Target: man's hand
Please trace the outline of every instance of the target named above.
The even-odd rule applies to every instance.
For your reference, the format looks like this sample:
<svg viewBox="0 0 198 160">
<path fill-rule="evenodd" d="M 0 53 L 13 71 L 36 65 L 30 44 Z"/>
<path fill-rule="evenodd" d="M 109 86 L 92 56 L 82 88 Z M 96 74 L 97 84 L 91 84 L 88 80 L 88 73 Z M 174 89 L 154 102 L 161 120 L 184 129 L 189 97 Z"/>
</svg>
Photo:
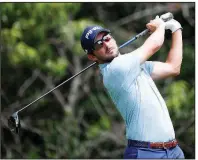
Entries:
<svg viewBox="0 0 198 160">
<path fill-rule="evenodd" d="M 181 24 L 177 21 L 174 19 L 172 19 L 166 22 L 165 23 L 165 29 L 170 29 L 172 32 L 173 33 L 179 29 L 182 29 Z"/>
<path fill-rule="evenodd" d="M 155 19 L 150 21 L 150 22 L 146 24 L 146 27 L 151 31 L 149 32 L 154 32 L 157 28 L 161 26 L 165 27 L 165 23 L 160 17 L 159 19 L 159 15 L 158 17 L 157 15 Z"/>
</svg>

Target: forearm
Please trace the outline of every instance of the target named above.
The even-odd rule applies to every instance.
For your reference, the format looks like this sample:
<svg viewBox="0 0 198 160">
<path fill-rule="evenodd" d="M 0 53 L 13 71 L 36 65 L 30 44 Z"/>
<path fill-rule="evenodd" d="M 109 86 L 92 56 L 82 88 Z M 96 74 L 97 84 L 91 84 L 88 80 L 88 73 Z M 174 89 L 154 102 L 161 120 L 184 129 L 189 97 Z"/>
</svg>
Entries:
<svg viewBox="0 0 198 160">
<path fill-rule="evenodd" d="M 168 54 L 168 56 L 166 62 L 166 63 L 170 64 L 173 68 L 174 71 L 179 73 L 180 71 L 182 61 L 183 51 L 182 33 L 181 29 L 177 30 L 176 32 L 172 33 L 172 43 L 171 48 Z"/>
<path fill-rule="evenodd" d="M 150 36 L 145 42 L 144 44 L 145 48 L 153 50 L 153 54 L 159 50 L 163 44 L 164 41 L 165 27 L 166 26 L 162 25 L 158 27 L 155 32 L 153 32 Z"/>
<path fill-rule="evenodd" d="M 157 16 L 155 19 L 150 21 L 146 26 L 151 32 L 153 32 L 147 39 L 141 47 L 136 51 L 140 56 L 140 62 L 141 64 L 145 62 L 147 60 L 155 53 L 160 49 L 164 41 L 165 27 L 165 22 Z"/>
</svg>

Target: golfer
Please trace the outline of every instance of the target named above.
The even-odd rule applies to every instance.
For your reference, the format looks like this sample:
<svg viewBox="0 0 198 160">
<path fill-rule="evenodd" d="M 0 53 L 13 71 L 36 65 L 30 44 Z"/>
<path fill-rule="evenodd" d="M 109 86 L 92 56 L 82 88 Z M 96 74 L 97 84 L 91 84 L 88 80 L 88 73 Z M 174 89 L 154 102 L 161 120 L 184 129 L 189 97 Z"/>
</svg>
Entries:
<svg viewBox="0 0 198 160">
<path fill-rule="evenodd" d="M 132 52 L 120 55 L 115 39 L 111 36 L 110 31 L 99 26 L 90 26 L 85 29 L 81 37 L 81 45 L 83 49 L 87 54 L 90 60 L 98 63 L 103 79 L 104 85 L 118 110 L 124 119 L 126 127 L 126 138 L 129 140 L 124 154 L 124 159 L 149 158 L 169 158 L 173 159 L 178 158 L 184 158 L 184 154 L 180 148 L 176 139 L 174 130 L 167 107 L 153 80 L 162 79 L 179 75 L 182 61 L 182 32 L 180 23 L 174 19 L 164 22 L 158 15 L 155 19 L 150 21 L 146 26 L 150 31 L 151 35 L 146 40 L 142 46 Z M 170 29 L 172 32 L 172 44 L 170 50 L 167 54 L 167 58 L 165 62 L 153 61 L 146 61 L 160 49 L 164 41 L 165 29 Z"/>
</svg>

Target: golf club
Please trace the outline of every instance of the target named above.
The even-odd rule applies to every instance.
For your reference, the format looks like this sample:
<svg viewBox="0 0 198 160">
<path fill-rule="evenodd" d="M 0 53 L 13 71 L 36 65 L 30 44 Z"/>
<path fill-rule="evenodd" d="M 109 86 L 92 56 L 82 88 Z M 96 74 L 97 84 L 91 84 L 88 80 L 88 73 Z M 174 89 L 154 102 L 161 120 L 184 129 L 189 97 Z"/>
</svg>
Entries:
<svg viewBox="0 0 198 160">
<path fill-rule="evenodd" d="M 77 76 L 79 75 L 90 68 L 96 64 L 98 63 L 96 62 L 93 63 L 78 73 L 74 75 L 57 86 L 46 93 L 35 100 L 19 110 L 12 114 L 13 115 L 9 117 L 8 122 L 8 126 L 12 132 L 17 133 L 15 134 L 19 134 L 20 126 L 21 126 L 20 124 L 20 120 L 18 114 L 20 112 L 25 109 L 29 106 L 36 102 L 45 96 L 61 86 L 67 82 L 73 79 Z M 146 35 L 149 31 L 150 30 L 146 29 L 145 30 L 138 34 L 134 37 L 120 46 L 119 49 L 122 48 L 131 43 L 140 37 Z M 166 22 L 167 21 L 171 20 L 173 17 L 172 13 L 169 12 L 160 16 L 161 19 Z"/>
</svg>

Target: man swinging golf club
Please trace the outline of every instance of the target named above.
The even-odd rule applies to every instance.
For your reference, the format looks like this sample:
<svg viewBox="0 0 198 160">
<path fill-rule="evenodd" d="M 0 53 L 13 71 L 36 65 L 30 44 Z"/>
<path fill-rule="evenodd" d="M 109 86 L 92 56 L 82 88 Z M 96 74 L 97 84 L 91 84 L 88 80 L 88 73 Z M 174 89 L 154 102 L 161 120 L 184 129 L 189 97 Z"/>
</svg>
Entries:
<svg viewBox="0 0 198 160">
<path fill-rule="evenodd" d="M 40 96 L 36 99 L 26 105 L 22 108 L 13 113 L 8 119 L 8 126 L 11 131 L 19 135 L 20 127 L 21 127 L 20 122 L 19 113 L 20 113 L 41 99 L 46 96 L 50 93 L 52 92 L 66 83 L 72 80 L 76 77 L 84 72 L 93 66 L 97 64 L 97 62 L 95 62 L 93 63 L 82 70 L 74 75 L 67 79 L 61 83 L 44 94 Z M 128 45 L 139 38 L 145 35 L 149 32 L 149 29 L 145 29 L 145 30 L 138 34 L 134 37 L 129 40 L 120 46 L 119 45 L 119 49 L 124 47 Z M 170 12 L 162 15 L 161 16 L 162 20 L 166 22 L 173 18 L 172 12 L 171 14 Z M 87 38 L 91 33 L 91 29 L 86 35 Z M 92 30 L 99 29 L 97 28 L 98 27 L 92 29 Z M 107 30 L 106 30 L 107 32 L 109 31 Z"/>
<path fill-rule="evenodd" d="M 85 29 L 81 37 L 81 44 L 83 49 L 87 54 L 90 60 L 98 63 L 100 71 L 103 76 L 103 83 L 107 90 L 115 105 L 121 114 L 125 122 L 126 128 L 126 138 L 129 140 L 124 154 L 124 159 L 149 158 L 184 158 L 184 154 L 180 148 L 176 139 L 174 130 L 167 107 L 153 80 L 166 78 L 179 75 L 182 61 L 182 32 L 180 23 L 174 19 L 164 22 L 158 15 L 155 19 L 150 21 L 146 26 L 152 34 L 150 35 L 141 47 L 130 53 L 122 55 L 118 52 L 118 47 L 114 38 L 110 34 L 110 30 L 97 26 L 90 26 Z M 148 61 L 147 60 L 160 49 L 164 41 L 165 29 L 170 29 L 172 32 L 172 44 L 166 60 L 166 62 Z"/>
</svg>

